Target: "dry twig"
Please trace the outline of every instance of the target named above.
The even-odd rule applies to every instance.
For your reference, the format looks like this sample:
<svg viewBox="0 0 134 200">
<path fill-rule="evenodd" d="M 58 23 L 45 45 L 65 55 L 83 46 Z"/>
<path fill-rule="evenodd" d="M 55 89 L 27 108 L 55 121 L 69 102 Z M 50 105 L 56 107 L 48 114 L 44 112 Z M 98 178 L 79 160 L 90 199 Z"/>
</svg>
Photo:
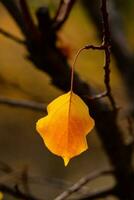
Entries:
<svg viewBox="0 0 134 200">
<path fill-rule="evenodd" d="M 55 30 L 59 30 L 68 18 L 69 14 L 70 16 L 70 11 L 71 11 L 74 4 L 75 4 L 76 0 L 61 0 L 58 8 L 57 12 L 53 21 L 53 27 Z"/>
<path fill-rule="evenodd" d="M 103 44 L 105 48 L 104 50 L 105 52 L 105 67 L 104 65 L 105 75 L 104 80 L 106 88 L 107 94 L 108 97 L 114 110 L 117 111 L 116 106 L 116 104 L 111 92 L 110 79 L 110 56 L 111 52 L 110 54 L 111 43 L 110 34 L 108 18 L 107 5 L 107 0 L 101 0 L 102 3 L 101 8 L 103 23 Z"/>
<path fill-rule="evenodd" d="M 24 41 L 17 37 L 6 31 L 1 28 L 0 29 L 0 34 L 1 34 L 8 38 L 9 39 L 10 39 L 20 44 L 21 44 L 25 45 L 25 41 Z"/>
<path fill-rule="evenodd" d="M 83 177 L 77 182 L 72 186 L 58 196 L 53 200 L 62 200 L 66 199 L 71 195 L 79 190 L 85 185 L 89 182 L 93 180 L 102 175 L 106 175 L 111 173 L 114 171 L 112 170 L 108 170 L 110 169 L 104 170 L 105 169 L 101 170 L 98 170 L 94 172 L 90 173 L 84 177 Z"/>
<path fill-rule="evenodd" d="M 18 107 L 26 108 L 39 111 L 43 112 L 44 111 L 45 113 L 45 104 L 41 103 L 38 103 L 33 101 L 27 100 L 13 99 L 8 97 L 0 96 L 0 104 L 3 104 L 11 106 Z"/>
</svg>

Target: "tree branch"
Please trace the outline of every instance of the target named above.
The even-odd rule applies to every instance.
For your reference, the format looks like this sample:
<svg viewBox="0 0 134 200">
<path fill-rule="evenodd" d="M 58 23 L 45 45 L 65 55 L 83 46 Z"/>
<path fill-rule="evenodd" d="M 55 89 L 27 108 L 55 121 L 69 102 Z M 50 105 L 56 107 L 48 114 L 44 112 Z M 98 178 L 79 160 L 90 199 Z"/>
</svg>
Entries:
<svg viewBox="0 0 134 200">
<path fill-rule="evenodd" d="M 33 101 L 25 100 L 13 99 L 6 97 L 2 96 L 4 97 L 0 96 L 0 104 L 3 104 L 16 107 L 26 108 L 39 111 L 44 112 L 45 112 L 45 104 L 41 103 L 38 103 Z"/>
<path fill-rule="evenodd" d="M 115 1 L 109 0 L 108 1 L 109 19 L 110 23 L 111 41 L 112 45 L 111 50 L 115 58 L 116 63 L 117 65 L 116 66 L 119 70 L 124 81 L 127 87 L 127 91 L 131 101 L 132 103 L 133 111 L 133 113 L 131 108 L 131 112 L 133 115 L 134 117 L 134 103 L 133 105 L 134 99 L 134 93 L 132 92 L 134 89 L 134 81 L 133 77 L 134 71 L 134 54 L 130 49 L 127 42 L 124 31 L 124 27 L 122 21 L 122 17 L 116 7 Z M 99 1 L 97 0 L 91 0 L 89 1 L 87 0 L 80 1 L 84 7 L 96 26 L 98 30 L 98 35 L 101 36 L 102 36 L 101 29 L 102 26 L 100 18 Z"/>
<path fill-rule="evenodd" d="M 85 185 L 92 180 L 93 180 L 102 175 L 106 175 L 111 173 L 114 171 L 107 169 L 109 170 L 100 170 L 93 172 L 89 174 L 84 177 L 83 177 L 77 182 L 72 186 L 58 196 L 53 200 L 62 200 L 66 199 L 71 195 L 79 190 Z"/>
<path fill-rule="evenodd" d="M 1 34 L 9 39 L 10 39 L 20 44 L 21 44 L 25 45 L 25 41 L 22 40 L 17 37 L 6 31 L 1 28 L 0 29 L 0 34 Z"/>
<path fill-rule="evenodd" d="M 26 0 L 19 0 L 20 7 L 21 9 L 22 15 L 24 22 L 25 25 L 28 33 L 29 33 L 29 38 L 32 40 L 36 40 L 34 41 L 38 40 L 39 35 L 40 35 L 38 30 L 34 23 L 34 22 L 30 13 L 29 7 L 28 6 Z"/>
<path fill-rule="evenodd" d="M 15 0 L 8 0 L 4 1 L 6 0 L 1 0 L 1 2 L 7 10 L 9 13 L 13 18 L 19 27 L 23 34 L 27 37 L 28 35 L 28 33 L 25 25 L 23 20 L 21 12 L 16 3 Z"/>
<path fill-rule="evenodd" d="M 59 7 L 56 14 L 54 19 L 53 22 L 53 26 L 55 30 L 59 30 L 68 18 L 69 14 L 70 14 L 71 10 L 73 7 L 76 1 L 77 0 L 61 0 L 59 6 Z"/>
<path fill-rule="evenodd" d="M 103 23 L 103 43 L 105 47 L 105 67 L 104 65 L 105 75 L 104 80 L 106 88 L 107 94 L 108 97 L 114 110 L 117 111 L 116 106 L 116 104 L 111 92 L 110 79 L 110 57 L 111 53 L 110 52 L 111 45 L 110 34 L 108 18 L 107 5 L 107 0 L 103 0 L 101 1 L 102 3 L 101 8 Z"/>
</svg>

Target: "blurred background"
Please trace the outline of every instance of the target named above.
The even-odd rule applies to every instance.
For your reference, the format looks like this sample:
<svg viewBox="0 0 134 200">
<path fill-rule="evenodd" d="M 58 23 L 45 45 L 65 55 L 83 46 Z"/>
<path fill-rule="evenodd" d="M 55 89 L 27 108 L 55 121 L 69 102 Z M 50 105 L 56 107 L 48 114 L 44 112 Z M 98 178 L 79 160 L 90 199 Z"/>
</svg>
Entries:
<svg viewBox="0 0 134 200">
<path fill-rule="evenodd" d="M 37 111 L 26 108 L 21 108 L 8 105 L 4 103 L 0 103 L 0 163 L 5 163 L 13 169 L 14 173 L 10 178 L 2 179 L 5 185 L 13 186 L 18 183 L 22 191 L 26 189 L 20 177 L 19 172 L 27 171 L 29 179 L 28 180 L 28 190 L 36 197 L 48 200 L 52 200 L 59 194 L 74 183 L 87 174 L 99 169 L 110 166 L 109 161 L 105 153 L 100 140 L 97 135 L 95 129 L 88 136 L 89 149 L 79 156 L 71 160 L 68 166 L 65 168 L 62 159 L 50 153 L 44 145 L 42 140 L 35 128 L 36 121 L 43 116 L 46 115 L 45 110 L 46 105 L 64 92 L 51 84 L 51 77 L 46 73 L 38 69 L 28 58 L 29 53 L 24 44 L 20 44 L 0 33 L 0 97 L 5 97 L 18 100 L 26 100 L 43 103 L 44 105 L 44 112 Z M 67 52 L 68 61 L 71 66 L 77 50 L 87 44 L 99 45 L 101 42 L 100 37 L 100 33 L 91 12 L 92 2 L 89 10 L 85 0 L 80 0 L 75 3 L 68 18 L 62 27 L 58 32 L 58 45 Z M 104 72 L 103 68 L 104 56 L 102 52 L 90 51 L 84 51 L 79 57 L 76 65 L 76 69 L 81 79 L 90 84 L 98 93 L 104 91 Z M 128 133 L 128 125 L 126 119 L 126 114 L 127 110 L 133 107 L 133 95 L 128 95 L 127 89 L 117 64 L 116 56 L 112 53 L 111 68 L 111 83 L 112 91 L 118 105 L 122 108 L 119 117 L 119 124 L 121 124 L 124 134 L 124 138 L 126 142 L 131 139 Z M 134 0 L 113 0 L 114 7 L 112 12 L 118 13 L 119 26 L 113 23 L 111 27 L 117 27 L 122 35 L 125 47 L 131 56 L 134 51 Z M 24 41 L 24 36 L 15 22 L 5 7 L 0 1 L 0 28 Z M 115 180 L 112 176 L 104 176 L 93 181 L 84 187 L 73 196 L 77 200 L 79 195 L 84 194 L 88 191 L 113 185 Z M 44 5 L 48 6 L 52 17 L 54 16 L 59 4 L 59 0 L 27 0 L 29 7 L 35 23 L 37 23 L 35 15 L 37 8 Z M 5 199 L 18 199 L 4 193 Z M 5 175 L 3 171 L 0 171 L 1 177 Z M 113 196 L 106 199 L 113 199 Z M 134 93 L 132 89 L 130 93 Z"/>
</svg>

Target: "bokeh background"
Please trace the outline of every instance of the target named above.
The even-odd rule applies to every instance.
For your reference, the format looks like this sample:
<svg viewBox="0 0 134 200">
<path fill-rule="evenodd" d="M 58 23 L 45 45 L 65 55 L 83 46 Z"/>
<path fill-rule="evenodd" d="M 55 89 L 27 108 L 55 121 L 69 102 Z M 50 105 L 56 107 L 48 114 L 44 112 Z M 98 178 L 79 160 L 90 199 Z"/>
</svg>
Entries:
<svg viewBox="0 0 134 200">
<path fill-rule="evenodd" d="M 45 113 L 28 109 L 9 106 L 4 104 L 0 104 L 0 161 L 6 163 L 13 168 L 15 172 L 23 170 L 23 168 L 27 168 L 29 176 L 34 178 L 29 183 L 30 192 L 36 196 L 47 200 L 51 200 L 83 176 L 98 169 L 101 169 L 110 165 L 107 157 L 103 149 L 100 141 L 96 133 L 95 129 L 89 134 L 88 139 L 89 149 L 81 155 L 71 160 L 68 166 L 64 167 L 62 159 L 50 153 L 44 145 L 42 140 L 36 131 L 35 126 L 37 120 L 41 117 L 45 115 Z M 27 60 L 28 53 L 24 45 L 19 44 L 11 40 L 0 34 L 0 95 L 3 96 L 18 99 L 25 99 L 44 103 L 44 107 L 55 98 L 64 93 L 63 92 L 51 84 L 51 78 L 46 74 L 35 67 L 31 62 Z M 78 49 L 85 45 L 90 43 L 95 45 L 100 44 L 100 40 L 98 36 L 98 30 L 82 4 L 82 0 L 75 4 L 68 19 L 58 34 L 60 43 L 68 48 L 69 54 L 68 62 L 72 64 L 73 59 Z M 104 75 L 103 66 L 104 56 L 102 52 L 94 52 L 84 51 L 79 57 L 76 66 L 76 70 L 81 78 L 92 85 L 98 92 L 102 92 L 104 89 L 103 76 Z M 126 37 L 126 41 L 131 51 L 134 51 L 134 0 L 118 0 L 116 3 L 117 9 L 121 16 L 124 33 Z M 126 94 L 126 90 L 124 84 L 116 67 L 114 56 L 112 56 L 111 67 L 111 84 L 113 93 L 118 105 L 125 109 L 130 106 L 130 102 Z M 25 39 L 17 26 L 14 21 L 0 2 L 0 27 L 21 39 Z M 35 18 L 34 14 L 36 9 L 40 6 L 48 4 L 53 17 L 59 2 L 58 0 L 33 0 L 28 2 L 33 18 Z M 114 184 L 114 179 L 110 176 L 98 178 L 98 179 L 85 186 L 78 194 L 91 190 Z M 15 176 L 9 179 L 5 179 L 5 183 L 9 185 L 13 185 L 15 181 L 20 182 L 20 188 L 24 189 L 19 178 Z M 125 117 L 122 113 L 119 122 L 125 126 Z M 16 198 L 6 196 L 5 199 L 14 199 Z"/>
</svg>

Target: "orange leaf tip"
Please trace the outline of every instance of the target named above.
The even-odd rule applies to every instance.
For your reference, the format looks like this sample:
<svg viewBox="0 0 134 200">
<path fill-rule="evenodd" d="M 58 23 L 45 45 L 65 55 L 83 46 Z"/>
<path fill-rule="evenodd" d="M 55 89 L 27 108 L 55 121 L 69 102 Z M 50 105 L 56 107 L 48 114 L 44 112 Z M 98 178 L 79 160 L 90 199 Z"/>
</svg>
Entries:
<svg viewBox="0 0 134 200">
<path fill-rule="evenodd" d="M 43 140 L 48 149 L 53 153 L 63 158 L 66 167 L 70 159 L 80 154 L 88 148 L 86 138 L 87 134 L 91 131 L 94 126 L 94 121 L 89 114 L 88 108 L 87 106 L 79 96 L 72 92 L 68 92 L 63 95 L 60 96 L 51 102 L 47 107 L 48 115 L 42 118 L 37 121 L 36 128 Z"/>
<path fill-rule="evenodd" d="M 69 162 L 70 159 L 66 157 L 63 157 L 65 167 L 66 166 L 67 166 Z"/>
</svg>

